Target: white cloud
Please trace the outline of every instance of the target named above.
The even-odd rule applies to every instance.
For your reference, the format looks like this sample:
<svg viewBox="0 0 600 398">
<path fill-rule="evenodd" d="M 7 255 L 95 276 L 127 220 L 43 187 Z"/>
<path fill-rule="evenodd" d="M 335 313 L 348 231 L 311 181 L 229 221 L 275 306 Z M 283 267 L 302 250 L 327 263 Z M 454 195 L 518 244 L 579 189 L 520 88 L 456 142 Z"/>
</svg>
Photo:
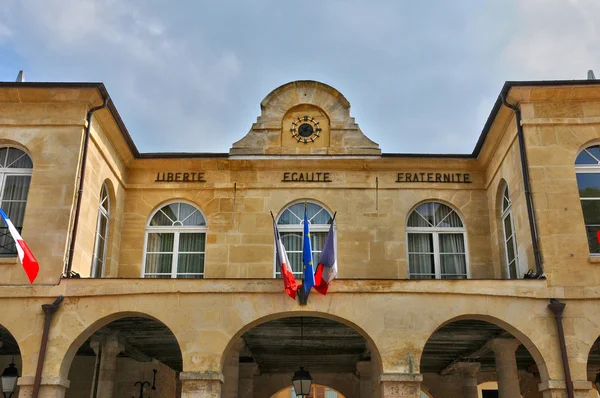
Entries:
<svg viewBox="0 0 600 398">
<path fill-rule="evenodd" d="M 588 69 L 600 68 L 600 0 L 518 0 L 518 7 L 520 23 L 504 54 L 504 62 L 516 74 L 528 79 L 585 79 Z"/>
</svg>

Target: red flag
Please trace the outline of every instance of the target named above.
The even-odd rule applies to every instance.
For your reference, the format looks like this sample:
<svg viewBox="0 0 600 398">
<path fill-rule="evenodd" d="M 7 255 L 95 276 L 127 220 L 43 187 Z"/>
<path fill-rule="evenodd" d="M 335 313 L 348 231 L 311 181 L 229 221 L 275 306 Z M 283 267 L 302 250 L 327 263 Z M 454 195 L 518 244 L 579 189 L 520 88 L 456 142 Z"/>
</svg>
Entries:
<svg viewBox="0 0 600 398">
<path fill-rule="evenodd" d="M 281 273 L 284 283 L 285 291 L 291 298 L 295 299 L 298 287 L 297 288 L 296 282 L 288 257 L 275 221 L 274 222 L 275 241 L 276 251 L 276 259 L 277 265 Z"/>
<path fill-rule="evenodd" d="M 18 256 L 30 282 L 33 283 L 39 271 L 39 264 L 23 239 L 6 214 L 1 208 L 0 210 L 0 214 L 4 220 L 15 243 Z"/>
</svg>

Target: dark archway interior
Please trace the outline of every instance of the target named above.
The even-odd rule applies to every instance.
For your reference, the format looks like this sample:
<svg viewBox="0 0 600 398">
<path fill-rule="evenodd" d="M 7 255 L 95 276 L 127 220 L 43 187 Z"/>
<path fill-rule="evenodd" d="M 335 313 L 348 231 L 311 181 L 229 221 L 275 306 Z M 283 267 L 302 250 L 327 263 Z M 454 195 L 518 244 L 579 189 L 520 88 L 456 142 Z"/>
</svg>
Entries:
<svg viewBox="0 0 600 398">
<path fill-rule="evenodd" d="M 587 365 L 588 378 L 594 379 L 597 373 L 600 373 L 600 337 L 598 337 L 591 348 L 589 353 Z"/>
<path fill-rule="evenodd" d="M 20 355 L 20 351 L 17 342 L 11 333 L 7 329 L 0 325 L 0 355 Z"/>
<path fill-rule="evenodd" d="M 297 370 L 300 365 L 313 372 L 355 372 L 357 362 L 370 360 L 371 356 L 368 350 L 366 340 L 359 332 L 348 326 L 332 320 L 314 317 L 291 317 L 271 321 L 261 324 L 247 331 L 242 337 L 246 347 L 240 353 L 240 362 L 256 362 L 261 373 L 292 373 Z"/>
<path fill-rule="evenodd" d="M 425 346 L 421 360 L 421 373 L 441 373 L 455 362 L 463 361 L 481 363 L 481 371 L 495 371 L 495 357 L 493 351 L 488 347 L 488 343 L 495 338 L 515 338 L 502 328 L 488 322 L 475 320 L 462 320 L 448 324 L 441 328 L 432 335 Z M 516 350 L 517 365 L 519 369 L 537 373 L 537 369 L 535 361 L 526 348 L 522 345 Z"/>
<path fill-rule="evenodd" d="M 89 343 L 95 338 L 102 338 L 111 334 L 117 333 L 120 343 L 124 345 L 125 349 L 119 356 L 122 357 L 130 357 L 140 362 L 148 362 L 155 359 L 163 363 L 176 371 L 182 371 L 183 364 L 181 351 L 175 337 L 171 331 L 162 323 L 152 319 L 139 317 L 128 317 L 114 321 L 95 332 L 79 349 L 76 355 L 91 356 L 96 356 Z"/>
</svg>

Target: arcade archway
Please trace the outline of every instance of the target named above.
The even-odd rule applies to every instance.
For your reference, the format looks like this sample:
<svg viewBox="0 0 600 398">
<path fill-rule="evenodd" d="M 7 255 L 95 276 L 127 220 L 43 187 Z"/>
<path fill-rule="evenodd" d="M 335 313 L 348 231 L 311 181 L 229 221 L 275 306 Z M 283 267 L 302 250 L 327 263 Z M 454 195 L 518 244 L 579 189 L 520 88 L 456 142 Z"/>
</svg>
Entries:
<svg viewBox="0 0 600 398">
<path fill-rule="evenodd" d="M 489 321 L 474 319 L 461 319 L 449 322 L 433 333 L 426 344 L 422 354 L 420 367 L 423 378 L 422 384 L 433 397 L 452 396 L 460 396 L 466 398 L 487 398 L 497 397 L 500 389 L 504 389 L 505 396 L 529 398 L 542 397 L 537 388 L 541 380 L 537 361 L 523 344 L 528 342 L 521 341 L 512 333 L 495 323 L 493 319 L 488 317 Z M 538 352 L 534 352 L 536 356 L 541 358 Z"/>
<path fill-rule="evenodd" d="M 324 398 L 336 397 L 353 398 L 376 396 L 378 387 L 377 377 L 372 377 L 380 372 L 379 354 L 362 331 L 336 320 L 317 316 L 301 316 L 295 315 L 267 320 L 256 324 L 239 334 L 228 350 L 223 366 L 224 383 L 222 389 L 221 398 L 246 397 L 267 398 L 281 394 L 292 396 L 290 388 L 292 375 L 301 366 L 311 372 L 314 386 L 323 386 L 314 390 L 315 397 Z"/>
<path fill-rule="evenodd" d="M 7 368 L 16 369 L 19 376 L 22 375 L 22 365 L 21 352 L 17 342 L 13 335 L 4 326 L 0 325 L 0 374 Z M 19 387 L 16 385 L 13 397 L 17 397 L 19 393 Z"/>
<path fill-rule="evenodd" d="M 89 336 L 77 349 L 68 372 L 70 386 L 66 393 L 66 398 L 77 398 L 87 396 L 102 398 L 139 396 L 141 387 L 145 395 L 155 398 L 178 397 L 178 375 L 182 370 L 182 357 L 179 345 L 171 330 L 158 320 L 140 314 L 137 316 L 127 316 L 112 321 L 96 330 L 86 331 Z M 157 389 L 152 390 L 153 384 Z"/>
</svg>

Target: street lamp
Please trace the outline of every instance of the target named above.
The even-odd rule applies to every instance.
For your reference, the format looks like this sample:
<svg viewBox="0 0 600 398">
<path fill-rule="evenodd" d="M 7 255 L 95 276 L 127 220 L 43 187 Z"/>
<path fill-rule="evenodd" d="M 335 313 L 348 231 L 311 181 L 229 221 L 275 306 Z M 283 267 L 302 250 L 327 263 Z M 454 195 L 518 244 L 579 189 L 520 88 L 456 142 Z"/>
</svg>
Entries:
<svg viewBox="0 0 600 398">
<path fill-rule="evenodd" d="M 300 366 L 298 371 L 297 369 L 292 378 L 292 384 L 294 388 L 295 393 L 297 397 L 305 397 L 309 396 L 311 391 L 312 377 L 309 371 L 305 370 L 303 366 Z M 303 345 L 303 317 L 301 317 L 301 343 L 300 358 L 302 363 Z"/>
<path fill-rule="evenodd" d="M 19 376 L 17 368 L 16 368 L 13 360 L 0 376 L 2 383 L 2 391 L 5 398 L 11 398 L 16 388 L 17 380 Z"/>
<path fill-rule="evenodd" d="M 309 396 L 311 391 L 312 378 L 310 373 L 301 366 L 294 374 L 292 381 L 293 386 L 297 397 L 302 397 Z"/>
</svg>

